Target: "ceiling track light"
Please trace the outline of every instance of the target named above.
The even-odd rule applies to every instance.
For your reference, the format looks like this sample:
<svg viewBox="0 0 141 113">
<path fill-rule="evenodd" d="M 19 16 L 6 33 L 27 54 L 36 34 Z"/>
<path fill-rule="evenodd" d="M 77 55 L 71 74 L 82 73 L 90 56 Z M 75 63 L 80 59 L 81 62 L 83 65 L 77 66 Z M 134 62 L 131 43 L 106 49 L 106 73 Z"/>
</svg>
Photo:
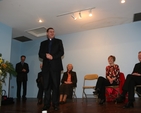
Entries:
<svg viewBox="0 0 141 113">
<path fill-rule="evenodd" d="M 92 9 L 90 9 L 89 11 L 89 15 L 91 18 L 92 14 Z"/>
<path fill-rule="evenodd" d="M 75 21 L 77 19 L 74 15 L 73 13 L 71 16 Z"/>
<path fill-rule="evenodd" d="M 73 14 L 73 17 L 72 14 L 76 13 L 79 13 L 79 18 L 82 18 L 82 12 L 88 10 L 89 10 L 89 15 L 92 16 L 92 10 L 96 8 L 94 7 L 90 7 L 92 8 L 88 8 L 75 11 L 61 14 L 57 15 L 57 17 L 68 15 L 70 15 L 71 14 L 71 17 L 76 20 L 76 19 Z"/>
<path fill-rule="evenodd" d="M 82 16 L 80 11 L 79 14 L 79 19 L 82 19 Z"/>
</svg>

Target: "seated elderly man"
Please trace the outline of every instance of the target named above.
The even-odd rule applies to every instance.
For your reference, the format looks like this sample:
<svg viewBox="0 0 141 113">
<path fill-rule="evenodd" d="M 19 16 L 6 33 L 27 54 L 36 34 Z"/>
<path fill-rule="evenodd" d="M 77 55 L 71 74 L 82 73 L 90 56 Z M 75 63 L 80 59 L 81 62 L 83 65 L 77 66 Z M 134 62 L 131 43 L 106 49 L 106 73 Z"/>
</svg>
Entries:
<svg viewBox="0 0 141 113">
<path fill-rule="evenodd" d="M 76 87 L 77 79 L 76 72 L 72 71 L 73 68 L 72 64 L 68 64 L 67 67 L 67 71 L 64 73 L 61 81 L 62 83 L 60 86 L 60 104 L 64 104 L 65 103 L 68 96 L 71 98 L 72 98 L 73 88 L 74 87 Z"/>
<path fill-rule="evenodd" d="M 121 95 L 122 96 L 119 96 L 116 100 L 118 103 L 123 102 L 125 99 L 126 94 L 128 93 L 128 103 L 123 107 L 126 108 L 133 108 L 134 106 L 133 102 L 135 101 L 134 96 L 134 87 L 137 85 L 141 85 L 141 50 L 139 53 L 138 51 L 138 55 L 139 63 L 135 64 L 132 74 L 127 75 L 125 82 L 122 89 L 123 91 Z"/>
</svg>

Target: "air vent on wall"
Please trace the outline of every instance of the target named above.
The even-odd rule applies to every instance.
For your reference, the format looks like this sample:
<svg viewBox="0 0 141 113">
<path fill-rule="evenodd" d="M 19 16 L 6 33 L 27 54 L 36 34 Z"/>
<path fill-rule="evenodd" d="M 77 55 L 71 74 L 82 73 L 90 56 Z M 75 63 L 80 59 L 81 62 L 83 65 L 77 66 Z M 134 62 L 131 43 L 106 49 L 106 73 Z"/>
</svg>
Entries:
<svg viewBox="0 0 141 113">
<path fill-rule="evenodd" d="M 12 38 L 14 39 L 22 42 L 30 41 L 32 40 L 24 36 L 19 36 L 21 37 Z"/>
<path fill-rule="evenodd" d="M 136 21 L 141 21 L 141 13 L 138 13 L 134 14 L 134 21 L 133 19 L 134 23 Z"/>
<path fill-rule="evenodd" d="M 33 35 L 37 37 L 45 36 L 46 34 L 46 28 L 45 27 L 42 27 L 33 29 L 27 31 L 28 33 Z"/>
</svg>

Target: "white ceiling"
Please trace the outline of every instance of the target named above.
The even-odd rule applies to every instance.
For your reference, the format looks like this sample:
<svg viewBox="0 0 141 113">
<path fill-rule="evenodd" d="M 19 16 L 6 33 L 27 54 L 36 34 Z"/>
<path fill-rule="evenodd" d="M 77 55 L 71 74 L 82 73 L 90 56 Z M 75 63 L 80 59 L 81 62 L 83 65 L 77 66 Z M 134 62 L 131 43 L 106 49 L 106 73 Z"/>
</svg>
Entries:
<svg viewBox="0 0 141 113">
<path fill-rule="evenodd" d="M 52 27 L 55 29 L 56 35 L 70 34 L 71 33 L 83 31 L 91 29 L 95 29 L 100 28 L 112 26 L 128 23 L 133 22 L 133 17 L 135 13 L 137 13 L 141 12 L 141 0 L 128 0 L 123 4 L 120 3 L 121 0 L 0 0 L 0 22 L 4 23 L 9 26 L 13 28 L 13 38 L 21 36 L 26 36 L 29 38 L 33 39 L 40 38 L 29 34 L 26 31 L 37 28 L 44 27 L 49 28 L 47 27 Z M 95 7 L 96 8 L 92 10 L 94 16 L 90 17 L 88 15 L 88 10 L 84 11 L 81 12 L 82 16 L 82 19 L 73 20 L 70 15 L 68 15 L 57 17 L 57 15 L 76 11 L 85 9 L 93 7 Z M 44 23 L 38 23 L 38 19 L 42 19 Z M 74 13 L 75 16 L 78 16 L 78 13 Z"/>
</svg>

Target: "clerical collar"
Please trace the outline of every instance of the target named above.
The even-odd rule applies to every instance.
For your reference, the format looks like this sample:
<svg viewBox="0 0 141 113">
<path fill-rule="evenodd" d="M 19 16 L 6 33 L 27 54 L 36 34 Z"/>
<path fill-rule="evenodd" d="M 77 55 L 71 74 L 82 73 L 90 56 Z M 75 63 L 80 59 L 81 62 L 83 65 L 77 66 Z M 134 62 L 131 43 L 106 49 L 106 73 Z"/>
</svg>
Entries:
<svg viewBox="0 0 141 113">
<path fill-rule="evenodd" d="M 48 40 L 52 41 L 54 38 L 48 38 Z"/>
</svg>

